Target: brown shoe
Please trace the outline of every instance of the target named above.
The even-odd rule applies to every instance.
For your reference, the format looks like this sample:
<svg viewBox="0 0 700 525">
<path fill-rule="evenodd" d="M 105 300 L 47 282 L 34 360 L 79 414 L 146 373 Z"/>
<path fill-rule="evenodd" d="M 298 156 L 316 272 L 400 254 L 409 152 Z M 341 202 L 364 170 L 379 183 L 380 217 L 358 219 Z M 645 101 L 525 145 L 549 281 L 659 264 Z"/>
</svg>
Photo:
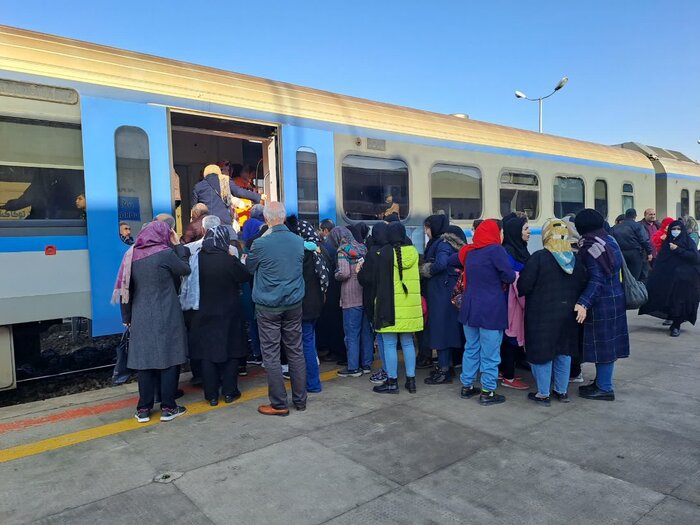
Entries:
<svg viewBox="0 0 700 525">
<path fill-rule="evenodd" d="M 258 407 L 258 412 L 264 415 L 285 416 L 289 416 L 289 410 L 285 408 L 286 409 L 277 409 L 269 405 L 262 405 Z"/>
</svg>

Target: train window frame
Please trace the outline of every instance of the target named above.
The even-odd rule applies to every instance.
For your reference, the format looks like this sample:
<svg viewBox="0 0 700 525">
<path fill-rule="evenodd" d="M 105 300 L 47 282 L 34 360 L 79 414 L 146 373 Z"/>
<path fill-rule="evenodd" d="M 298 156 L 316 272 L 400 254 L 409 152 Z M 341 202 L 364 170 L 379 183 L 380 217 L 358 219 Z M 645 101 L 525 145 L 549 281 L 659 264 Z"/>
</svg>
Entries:
<svg viewBox="0 0 700 525">
<path fill-rule="evenodd" d="M 554 176 L 552 183 L 552 192 L 553 216 L 557 217 L 569 215 L 571 213 L 575 214 L 586 208 L 586 185 L 584 177 L 580 175 L 570 175 L 562 173 L 559 173 Z M 555 193 L 556 183 L 558 179 L 569 181 L 569 180 L 580 181 L 581 185 L 582 200 L 580 209 L 576 211 L 568 211 L 564 213 L 558 214 L 556 207 Z"/>
<path fill-rule="evenodd" d="M 679 200 L 680 208 L 680 216 L 682 217 L 690 215 L 690 191 L 686 188 L 682 188 L 680 192 L 680 202 Z M 686 206 L 686 213 L 684 213 L 684 207 L 683 203 L 684 199 L 684 192 L 685 194 L 685 200 L 687 201 Z"/>
<path fill-rule="evenodd" d="M 359 152 L 350 150 L 340 157 L 339 167 L 340 169 L 340 206 L 343 219 L 349 224 L 353 224 L 359 222 L 365 222 L 374 223 L 381 220 L 379 217 L 365 218 L 353 218 L 348 215 L 348 210 L 346 207 L 346 194 L 345 175 L 344 170 L 347 159 L 352 157 L 366 159 L 373 161 L 401 162 L 406 169 L 406 187 L 405 191 L 406 201 L 398 204 L 407 207 L 407 211 L 403 214 L 399 213 L 400 222 L 405 222 L 410 220 L 412 211 L 411 195 L 412 183 L 412 171 L 409 163 L 406 159 L 399 155 L 389 155 L 385 156 L 375 155 L 368 155 L 363 152 Z"/>
<path fill-rule="evenodd" d="M 694 190 L 694 217 L 696 220 L 700 220 L 700 190 Z"/>
<path fill-rule="evenodd" d="M 152 220 L 154 215 L 152 186 L 150 138 L 146 130 L 138 126 L 127 125 L 123 125 L 116 128 L 114 132 L 114 160 L 115 164 L 117 207 L 118 221 L 115 227 L 115 232 L 119 233 L 119 225 L 123 222 L 130 224 L 132 232 L 138 233 L 141 229 L 142 225 Z M 148 192 L 147 198 L 139 192 L 137 199 L 139 218 L 126 216 L 122 215 L 131 211 L 130 208 L 133 207 L 133 197 L 120 194 L 120 169 L 119 158 L 129 159 L 129 157 L 120 157 L 119 152 L 119 147 L 118 136 L 120 132 L 134 130 L 140 133 L 145 139 L 145 150 L 147 158 L 130 157 L 131 160 L 135 160 L 146 161 L 147 172 L 148 170 L 147 178 L 138 178 L 138 180 Z M 146 208 L 142 204 L 142 196 L 144 201 Z M 151 210 L 149 214 L 142 212 Z"/>
<path fill-rule="evenodd" d="M 296 173 L 297 199 L 297 214 L 300 219 L 305 220 L 318 227 L 320 220 L 320 207 L 318 195 L 318 156 L 316 152 L 312 147 L 302 146 L 295 151 Z M 304 202 L 315 202 L 315 211 L 311 212 L 302 212 L 301 207 L 300 188 L 300 164 L 313 164 L 314 168 L 314 176 L 308 179 L 313 181 L 313 185 L 315 192 L 315 198 Z M 302 160 L 300 160 L 300 153 L 305 153 L 313 156 L 313 163 Z M 313 216 L 313 220 L 309 219 Z"/>
<path fill-rule="evenodd" d="M 498 178 L 498 202 L 499 214 L 502 219 L 504 216 L 501 207 L 501 191 L 504 189 L 518 189 L 516 188 L 511 188 L 508 186 L 518 186 L 518 183 L 503 183 L 503 175 L 508 174 L 523 175 L 534 176 L 537 182 L 536 186 L 519 185 L 523 189 L 523 187 L 537 188 L 529 191 L 537 191 L 537 214 L 532 217 L 528 217 L 528 221 L 535 221 L 539 220 L 541 213 L 541 190 L 542 186 L 540 174 L 534 170 L 525 170 L 517 168 L 504 168 L 500 170 Z"/>
<path fill-rule="evenodd" d="M 433 201 L 435 197 L 433 195 L 433 177 L 436 167 L 441 166 L 473 170 L 478 174 L 479 198 L 479 215 L 473 218 L 462 219 L 454 218 L 449 214 L 447 214 L 451 221 L 460 222 L 467 222 L 481 219 L 484 215 L 484 196 L 483 171 L 478 165 L 470 164 L 462 164 L 446 161 L 435 161 L 430 168 L 429 176 L 430 182 L 430 207 L 433 214 L 436 213 Z"/>
<path fill-rule="evenodd" d="M 628 209 L 634 209 L 635 203 L 634 184 L 629 181 L 624 181 L 622 185 L 621 199 L 622 211 L 623 215 Z M 626 199 L 631 199 L 631 204 L 628 206 L 626 206 Z M 628 185 L 631 189 L 627 190 L 626 188 Z"/>
<path fill-rule="evenodd" d="M 15 181 L 24 184 L 25 177 L 30 177 L 30 181 L 24 190 L 8 189 L 7 202 L 23 198 L 36 180 L 45 183 L 47 177 L 53 177 L 57 184 L 64 180 L 64 206 L 47 205 L 47 209 L 53 209 L 55 217 L 30 218 L 31 211 L 23 218 L 11 218 L 0 220 L 0 237 L 75 236 L 87 235 L 87 213 L 76 207 L 78 198 L 85 195 L 85 177 L 82 130 L 79 93 L 76 89 L 4 79 L 0 79 L 0 99 L 3 109 L 0 121 L 10 127 L 21 126 L 35 144 L 32 149 L 23 142 L 27 151 L 10 147 L 4 152 L 8 154 L 0 160 L 0 170 L 8 173 L 12 183 L 12 172 L 22 180 Z M 22 210 L 29 209 L 30 203 L 23 208 L 15 210 L 2 210 L 12 216 L 13 212 L 19 217 Z M 59 148 L 63 157 L 54 157 L 51 150 Z M 67 147 L 73 156 L 66 155 Z"/>
<path fill-rule="evenodd" d="M 609 216 L 609 202 L 608 183 L 606 179 L 599 178 L 594 180 L 593 195 L 593 208 L 604 216 L 605 219 L 607 220 Z M 605 213 L 598 209 L 596 193 L 598 183 L 603 183 L 605 191 L 604 208 Z"/>
</svg>

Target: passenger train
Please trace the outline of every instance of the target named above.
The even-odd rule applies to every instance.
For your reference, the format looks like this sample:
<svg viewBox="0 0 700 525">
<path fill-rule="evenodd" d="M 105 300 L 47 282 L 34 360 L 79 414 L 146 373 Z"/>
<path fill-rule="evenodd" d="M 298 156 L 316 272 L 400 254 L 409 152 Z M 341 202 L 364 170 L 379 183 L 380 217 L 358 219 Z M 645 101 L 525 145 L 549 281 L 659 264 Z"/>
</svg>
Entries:
<svg viewBox="0 0 700 525">
<path fill-rule="evenodd" d="M 180 229 L 188 223 L 192 189 L 206 163 L 223 160 L 256 166 L 258 187 L 273 200 L 283 200 L 289 212 L 317 223 L 326 217 L 345 224 L 363 220 L 371 224 L 387 208 L 390 195 L 417 246 L 423 246 L 422 220 L 433 212 L 442 211 L 467 230 L 475 218 L 500 217 L 514 210 L 526 212 L 534 228 L 548 218 L 592 207 L 612 219 L 627 208 L 656 207 L 660 216 L 690 214 L 700 217 L 700 166 L 680 153 L 633 143 L 607 146 L 355 98 L 0 25 L 0 325 L 0 390 L 16 387 L 16 366 L 40 350 L 40 336 L 48 324 L 81 318 L 89 319 L 92 337 L 121 333 L 119 309 L 109 304 L 115 276 L 126 246 L 119 237 L 119 221 L 127 222 L 135 232 L 157 213 L 176 213 Z"/>
</svg>

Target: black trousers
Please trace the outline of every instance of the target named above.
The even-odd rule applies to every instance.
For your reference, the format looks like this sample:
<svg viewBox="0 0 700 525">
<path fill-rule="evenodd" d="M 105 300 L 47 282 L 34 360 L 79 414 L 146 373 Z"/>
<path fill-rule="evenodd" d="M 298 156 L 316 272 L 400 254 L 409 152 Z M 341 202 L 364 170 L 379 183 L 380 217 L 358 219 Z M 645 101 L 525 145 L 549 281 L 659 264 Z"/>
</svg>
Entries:
<svg viewBox="0 0 700 525">
<path fill-rule="evenodd" d="M 159 389 L 161 408 L 176 408 L 175 398 L 178 384 L 180 366 L 173 366 L 162 370 L 153 369 L 145 370 L 138 370 L 137 376 L 138 380 L 139 394 L 138 409 L 152 409 L 154 405 L 156 393 L 156 389 Z"/>
<path fill-rule="evenodd" d="M 512 344 L 504 337 L 502 342 L 500 351 L 501 361 L 499 368 L 505 379 L 512 380 L 515 376 L 515 370 L 516 358 L 518 354 L 519 347 Z"/>
<path fill-rule="evenodd" d="M 643 264 L 643 255 L 640 251 L 636 250 L 623 250 L 622 253 L 628 268 L 634 277 L 635 279 L 639 280 L 642 272 Z"/>
<path fill-rule="evenodd" d="M 238 367 L 242 360 L 234 358 L 220 363 L 215 363 L 206 359 L 201 360 L 201 371 L 202 375 L 205 399 L 209 400 L 218 399 L 220 390 L 223 396 L 238 394 Z"/>
</svg>

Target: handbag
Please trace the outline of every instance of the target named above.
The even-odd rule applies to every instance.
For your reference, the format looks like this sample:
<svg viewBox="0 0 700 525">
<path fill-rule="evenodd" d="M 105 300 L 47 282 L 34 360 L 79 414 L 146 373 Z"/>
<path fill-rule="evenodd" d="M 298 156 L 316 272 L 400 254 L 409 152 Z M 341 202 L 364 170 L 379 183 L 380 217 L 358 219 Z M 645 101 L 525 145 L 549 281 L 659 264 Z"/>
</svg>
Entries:
<svg viewBox="0 0 700 525">
<path fill-rule="evenodd" d="M 112 383 L 114 386 L 123 384 L 127 382 L 131 376 L 131 371 L 127 366 L 128 351 L 130 334 L 128 326 L 123 334 L 119 343 L 116 348 L 116 361 L 112 377 Z"/>
<path fill-rule="evenodd" d="M 626 302 L 626 310 L 634 310 L 638 309 L 648 301 L 648 292 L 645 285 L 641 282 L 634 278 L 629 269 L 623 256 L 622 259 L 622 281 L 624 289 Z"/>
<path fill-rule="evenodd" d="M 461 308 L 464 290 L 465 289 L 463 271 L 458 272 L 458 278 L 454 288 L 453 289 L 451 295 L 451 304 L 458 310 L 462 309 Z"/>
</svg>

